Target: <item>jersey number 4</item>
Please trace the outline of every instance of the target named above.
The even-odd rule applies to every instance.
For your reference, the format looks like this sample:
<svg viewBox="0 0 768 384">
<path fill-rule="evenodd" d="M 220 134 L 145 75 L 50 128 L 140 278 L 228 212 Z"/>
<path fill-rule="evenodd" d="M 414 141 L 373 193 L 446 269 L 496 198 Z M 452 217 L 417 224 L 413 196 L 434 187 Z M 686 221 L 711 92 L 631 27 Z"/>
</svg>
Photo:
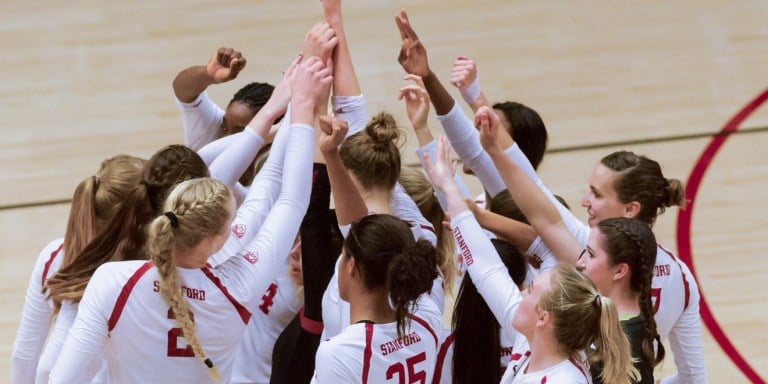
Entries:
<svg viewBox="0 0 768 384">
<path fill-rule="evenodd" d="M 274 303 L 274 298 L 277 292 L 278 286 L 272 282 L 268 288 L 266 292 L 262 297 L 262 302 L 259 306 L 259 309 L 265 314 L 269 314 L 269 309 Z"/>
<path fill-rule="evenodd" d="M 184 348 L 179 348 L 178 343 L 178 338 L 183 338 L 183 330 L 180 328 L 173 328 L 168 331 L 167 356 L 172 357 L 194 357 L 195 353 L 190 345 L 188 345 Z M 168 309 L 168 319 L 176 319 L 175 314 L 171 308 Z M 194 322 L 193 312 L 189 311 L 190 320 Z"/>
<path fill-rule="evenodd" d="M 426 352 L 422 352 L 418 354 L 406 359 L 406 364 L 408 368 L 408 373 L 407 377 L 408 381 L 406 381 L 406 373 L 404 365 L 400 362 L 395 363 L 388 368 L 386 372 L 386 379 L 389 380 L 393 378 L 397 375 L 398 379 L 397 383 L 402 384 L 410 384 L 417 383 L 426 384 L 427 373 L 423 370 L 416 371 L 415 365 L 426 360 Z"/>
</svg>

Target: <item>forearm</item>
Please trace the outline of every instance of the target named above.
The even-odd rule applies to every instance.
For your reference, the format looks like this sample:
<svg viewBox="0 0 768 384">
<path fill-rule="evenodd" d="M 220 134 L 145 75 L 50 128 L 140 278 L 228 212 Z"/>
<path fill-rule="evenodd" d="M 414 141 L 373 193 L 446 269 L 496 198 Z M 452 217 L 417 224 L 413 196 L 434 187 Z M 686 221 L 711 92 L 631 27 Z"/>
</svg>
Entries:
<svg viewBox="0 0 768 384">
<path fill-rule="evenodd" d="M 194 101 L 208 86 L 214 83 L 214 80 L 206 73 L 206 66 L 192 66 L 180 72 L 173 81 L 173 87 L 176 97 L 181 101 L 187 103 Z"/>
<path fill-rule="evenodd" d="M 338 43 L 335 48 L 332 55 L 334 66 L 334 79 L 333 88 L 334 96 L 356 96 L 361 94 L 361 89 L 359 83 L 353 64 L 348 42 L 345 32 L 342 17 L 339 11 L 338 15 L 326 15 L 326 20 L 334 31 L 338 40 Z"/>
<path fill-rule="evenodd" d="M 527 250 L 536 238 L 536 232 L 529 225 L 497 214 L 486 210 L 476 215 L 479 224 L 484 228 L 492 232 L 501 238 L 509 242 L 519 249 L 523 251 Z"/>
<path fill-rule="evenodd" d="M 343 164 L 337 151 L 333 151 L 324 153 L 327 168 L 333 196 L 334 204 L 339 225 L 347 225 L 367 215 L 368 211 L 365 203 Z"/>
<path fill-rule="evenodd" d="M 429 74 L 425 77 L 422 78 L 426 89 L 437 114 L 440 115 L 445 115 L 449 113 L 454 106 L 455 102 L 453 98 L 434 73 L 430 70 Z"/>
</svg>

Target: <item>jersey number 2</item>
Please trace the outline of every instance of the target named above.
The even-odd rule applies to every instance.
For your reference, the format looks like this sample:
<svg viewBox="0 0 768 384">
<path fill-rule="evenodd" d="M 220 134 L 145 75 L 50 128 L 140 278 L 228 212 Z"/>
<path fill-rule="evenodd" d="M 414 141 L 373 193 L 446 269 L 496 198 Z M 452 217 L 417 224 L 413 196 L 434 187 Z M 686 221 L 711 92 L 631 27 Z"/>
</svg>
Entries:
<svg viewBox="0 0 768 384">
<path fill-rule="evenodd" d="M 183 330 L 180 328 L 173 328 L 168 331 L 167 356 L 172 357 L 194 357 L 195 353 L 190 345 L 188 345 L 184 348 L 178 348 L 178 339 L 183 337 Z M 169 308 L 168 313 L 168 319 L 177 319 L 172 309 Z M 193 312 L 189 311 L 190 320 L 194 322 Z"/>
<path fill-rule="evenodd" d="M 408 376 L 407 374 L 408 381 L 406 382 L 405 368 L 401 362 L 397 362 L 389 367 L 386 372 L 386 379 L 389 380 L 393 378 L 397 373 L 399 384 L 410 384 L 417 383 L 426 384 L 426 373 L 424 370 L 416 371 L 415 365 L 426 360 L 426 352 L 422 352 L 418 354 L 406 359 L 406 364 L 408 368 Z"/>
<path fill-rule="evenodd" d="M 274 303 L 274 298 L 277 292 L 278 286 L 272 282 L 268 288 L 266 292 L 262 297 L 262 302 L 259 306 L 259 309 L 265 314 L 269 314 L 269 309 Z"/>
</svg>

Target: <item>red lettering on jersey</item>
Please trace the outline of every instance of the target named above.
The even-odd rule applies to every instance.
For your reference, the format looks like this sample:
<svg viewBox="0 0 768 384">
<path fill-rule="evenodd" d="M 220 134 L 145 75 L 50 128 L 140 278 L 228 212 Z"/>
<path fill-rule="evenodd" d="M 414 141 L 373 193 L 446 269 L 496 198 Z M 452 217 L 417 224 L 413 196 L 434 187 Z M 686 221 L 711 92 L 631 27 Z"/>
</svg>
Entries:
<svg viewBox="0 0 768 384">
<path fill-rule="evenodd" d="M 661 276 L 670 276 L 671 274 L 671 268 L 669 264 L 663 264 L 665 265 L 660 265 L 654 266 L 654 276 L 658 277 Z"/>
<path fill-rule="evenodd" d="M 467 267 L 473 264 L 473 258 L 469 249 L 464 240 L 459 227 L 454 228 L 454 235 L 461 251 L 461 255 L 462 255 Z"/>
<path fill-rule="evenodd" d="M 178 339 L 184 337 L 182 328 L 173 328 L 168 331 L 167 356 L 172 357 L 194 357 L 195 354 L 190 344 L 183 348 L 178 348 Z M 170 319 L 175 320 L 176 318 L 175 314 L 171 308 L 169 308 L 167 318 Z M 194 315 L 190 310 L 189 314 L 191 322 L 194 322 Z"/>
<path fill-rule="evenodd" d="M 153 289 L 154 292 L 159 292 L 160 290 L 160 282 L 156 280 L 153 283 L 154 288 Z"/>
<path fill-rule="evenodd" d="M 259 255 L 258 254 L 254 252 L 246 251 L 243 255 L 243 256 L 248 262 L 252 264 L 256 264 L 257 263 L 259 259 Z"/>
<path fill-rule="evenodd" d="M 421 341 L 422 340 L 419 335 L 415 332 L 411 332 L 410 334 L 402 336 L 402 337 L 388 341 L 380 345 L 380 349 L 383 355 L 395 352 L 403 348 Z"/>
<path fill-rule="evenodd" d="M 503 347 L 505 348 L 501 348 L 500 355 L 501 357 L 510 356 L 512 355 L 512 348 L 510 347 Z"/>
<path fill-rule="evenodd" d="M 659 309 L 661 300 L 661 288 L 652 288 L 651 291 L 651 296 L 653 308 L 653 313 L 656 314 L 656 313 Z"/>
<path fill-rule="evenodd" d="M 243 237 L 245 233 L 247 228 L 245 224 L 233 224 L 232 227 L 232 232 L 238 239 Z"/>
<path fill-rule="evenodd" d="M 259 309 L 265 314 L 269 314 L 269 309 L 274 303 L 274 298 L 277 292 L 278 287 L 275 283 L 271 283 L 266 292 L 262 297 L 262 302 L 259 306 Z"/>
</svg>

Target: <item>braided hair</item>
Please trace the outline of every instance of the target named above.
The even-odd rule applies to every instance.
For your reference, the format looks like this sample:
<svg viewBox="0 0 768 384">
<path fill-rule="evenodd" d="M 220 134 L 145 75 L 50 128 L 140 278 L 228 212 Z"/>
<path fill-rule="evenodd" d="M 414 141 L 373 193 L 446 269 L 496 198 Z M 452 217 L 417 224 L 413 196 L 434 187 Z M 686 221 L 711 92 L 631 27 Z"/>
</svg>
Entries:
<svg viewBox="0 0 768 384">
<path fill-rule="evenodd" d="M 648 224 L 637 219 L 619 218 L 612 218 L 598 222 L 598 230 L 603 234 L 605 249 L 612 265 L 625 264 L 630 268 L 630 289 L 639 295 L 639 304 L 644 325 L 644 335 L 642 345 L 643 359 L 651 366 L 656 366 L 664 359 L 665 353 L 664 347 L 660 340 L 653 314 L 653 306 L 651 300 L 651 286 L 657 250 L 657 245 L 654 234 Z M 657 341 L 657 350 L 654 355 L 654 341 Z"/>
</svg>

